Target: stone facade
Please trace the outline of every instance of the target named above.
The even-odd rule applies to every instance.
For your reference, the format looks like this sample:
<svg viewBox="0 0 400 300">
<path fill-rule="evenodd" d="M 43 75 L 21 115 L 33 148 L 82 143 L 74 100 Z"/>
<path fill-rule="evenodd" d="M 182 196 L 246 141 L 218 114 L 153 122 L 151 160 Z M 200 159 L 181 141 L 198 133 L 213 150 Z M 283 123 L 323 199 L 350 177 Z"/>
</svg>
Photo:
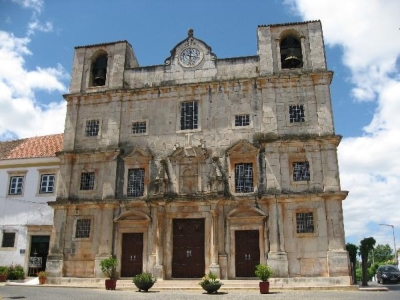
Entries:
<svg viewBox="0 0 400 300">
<path fill-rule="evenodd" d="M 301 23 L 258 26 L 258 54 L 254 56 L 219 59 L 205 42 L 196 38 L 190 29 L 187 37 L 174 47 L 162 65 L 140 67 L 130 44 L 125 41 L 79 47 L 75 49 L 70 93 L 64 96 L 67 102 L 67 111 L 63 150 L 59 154 L 61 165 L 56 202 L 49 203 L 54 209 L 54 224 L 47 267 L 54 283 L 62 277 L 103 277 L 98 265 L 101 259 L 113 255 L 119 260 L 118 272 L 121 277 L 129 277 L 141 271 L 153 272 L 159 279 L 196 278 L 211 270 L 223 279 L 254 277 L 254 265 L 266 262 L 274 268 L 276 278 L 316 277 L 340 284 L 350 284 L 348 258 L 345 247 L 342 204 L 348 193 L 340 189 L 337 150 L 340 138 L 334 131 L 330 91 L 333 73 L 327 70 L 321 24 L 318 20 Z"/>
</svg>

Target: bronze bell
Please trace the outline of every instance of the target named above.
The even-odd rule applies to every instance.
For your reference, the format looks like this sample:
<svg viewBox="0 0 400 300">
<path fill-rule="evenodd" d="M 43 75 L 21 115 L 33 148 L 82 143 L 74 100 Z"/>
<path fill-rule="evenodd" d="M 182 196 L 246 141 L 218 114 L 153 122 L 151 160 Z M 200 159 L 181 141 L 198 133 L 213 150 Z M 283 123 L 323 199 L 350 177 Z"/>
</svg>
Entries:
<svg viewBox="0 0 400 300">
<path fill-rule="evenodd" d="M 288 48 L 287 51 L 287 56 L 285 59 L 286 62 L 289 66 L 294 67 L 298 67 L 301 63 L 301 48 Z"/>
<path fill-rule="evenodd" d="M 106 74 L 104 69 L 98 69 L 95 74 L 94 83 L 95 86 L 101 86 L 105 85 Z"/>
</svg>

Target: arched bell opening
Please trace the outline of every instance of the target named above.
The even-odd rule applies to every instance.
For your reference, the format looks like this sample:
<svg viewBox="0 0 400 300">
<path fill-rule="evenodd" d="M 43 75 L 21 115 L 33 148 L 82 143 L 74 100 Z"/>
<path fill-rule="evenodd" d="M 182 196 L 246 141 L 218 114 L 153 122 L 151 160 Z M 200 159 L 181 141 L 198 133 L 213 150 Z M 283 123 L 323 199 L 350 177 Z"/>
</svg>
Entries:
<svg viewBox="0 0 400 300">
<path fill-rule="evenodd" d="M 92 86 L 104 86 L 106 82 L 108 57 L 106 53 L 101 53 L 100 55 L 96 56 L 96 57 L 93 61 L 91 69 L 91 75 L 92 81 L 91 79 Z"/>
<path fill-rule="evenodd" d="M 302 53 L 301 42 L 296 38 L 292 36 L 288 36 L 282 40 L 280 44 L 281 58 L 281 63 L 282 69 L 301 68 L 303 65 L 303 58 Z"/>
</svg>

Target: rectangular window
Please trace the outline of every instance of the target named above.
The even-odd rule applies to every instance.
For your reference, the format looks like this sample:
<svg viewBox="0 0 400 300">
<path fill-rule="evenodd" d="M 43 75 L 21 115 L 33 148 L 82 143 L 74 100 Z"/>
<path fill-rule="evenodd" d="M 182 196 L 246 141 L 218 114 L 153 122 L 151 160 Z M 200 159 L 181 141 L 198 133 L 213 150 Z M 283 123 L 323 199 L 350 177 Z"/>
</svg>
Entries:
<svg viewBox="0 0 400 300">
<path fill-rule="evenodd" d="M 310 179 L 309 162 L 294 162 L 293 165 L 293 181 L 309 181 Z"/>
<path fill-rule="evenodd" d="M 90 233 L 91 221 L 90 219 L 78 219 L 76 223 L 75 239 L 76 238 L 88 238 L 90 237 Z"/>
<path fill-rule="evenodd" d="M 182 102 L 181 105 L 181 130 L 197 129 L 198 127 L 198 102 L 196 101 L 192 101 L 188 102 Z"/>
<path fill-rule="evenodd" d="M 93 136 L 98 136 L 99 132 L 99 124 L 100 124 L 99 120 L 88 120 L 87 122 L 86 120 L 85 135 L 86 136 L 90 137 Z"/>
<path fill-rule="evenodd" d="M 93 172 L 88 172 L 84 173 L 81 173 L 81 179 L 80 190 L 92 190 L 94 189 L 95 173 Z"/>
<path fill-rule="evenodd" d="M 251 163 L 243 163 L 239 164 L 235 164 L 235 192 L 238 193 L 246 193 L 253 192 L 253 168 Z"/>
<path fill-rule="evenodd" d="M 15 233 L 13 232 L 3 232 L 2 248 L 3 247 L 9 247 L 13 248 L 15 243 Z"/>
<path fill-rule="evenodd" d="M 11 176 L 10 179 L 9 191 L 9 195 L 21 195 L 23 190 L 23 186 L 24 176 Z"/>
<path fill-rule="evenodd" d="M 297 229 L 297 233 L 313 233 L 314 231 L 313 213 L 311 212 L 307 212 L 305 213 L 296 213 L 296 219 Z"/>
<path fill-rule="evenodd" d="M 145 170 L 142 168 L 137 168 L 135 169 L 129 169 L 128 172 L 128 180 L 127 191 L 127 195 L 131 197 L 138 197 L 143 196 L 144 192 L 144 182 Z"/>
<path fill-rule="evenodd" d="M 54 191 L 55 179 L 55 175 L 53 174 L 43 174 L 42 176 L 41 174 L 40 189 L 40 193 L 53 193 Z"/>
<path fill-rule="evenodd" d="M 135 134 L 146 133 L 146 122 L 136 122 L 132 123 L 132 133 Z"/>
<path fill-rule="evenodd" d="M 302 105 L 290 105 L 289 108 L 290 123 L 294 123 L 303 122 L 305 121 L 304 106 Z"/>
<path fill-rule="evenodd" d="M 236 115 L 235 118 L 235 126 L 249 126 L 250 124 L 250 119 L 249 115 Z"/>
</svg>

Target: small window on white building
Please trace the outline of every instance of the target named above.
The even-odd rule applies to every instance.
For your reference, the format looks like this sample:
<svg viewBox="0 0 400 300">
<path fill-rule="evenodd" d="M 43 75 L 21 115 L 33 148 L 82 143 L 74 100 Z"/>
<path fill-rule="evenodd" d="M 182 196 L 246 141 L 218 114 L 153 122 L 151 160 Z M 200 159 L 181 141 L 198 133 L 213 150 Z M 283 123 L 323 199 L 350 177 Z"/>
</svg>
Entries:
<svg viewBox="0 0 400 300">
<path fill-rule="evenodd" d="M 40 189 L 39 193 L 44 194 L 48 193 L 52 193 L 54 192 L 55 182 L 55 175 L 53 174 L 43 174 L 41 175 L 40 184 Z"/>
<path fill-rule="evenodd" d="M 236 115 L 235 118 L 235 127 L 248 126 L 250 125 L 250 116 L 247 114 L 243 114 L 245 115 Z"/>
<path fill-rule="evenodd" d="M 85 173 L 81 173 L 81 179 L 80 186 L 80 190 L 92 190 L 94 189 L 95 177 L 95 173 L 93 172 L 83 172 Z"/>
<path fill-rule="evenodd" d="M 303 161 L 305 162 L 293 162 L 293 181 L 310 181 L 310 177 L 309 162 L 307 161 Z"/>
<path fill-rule="evenodd" d="M 24 176 L 11 176 L 10 178 L 9 191 L 8 195 L 22 195 L 23 192 Z"/>
<path fill-rule="evenodd" d="M 85 132 L 85 136 L 90 137 L 94 136 L 98 136 L 99 135 L 100 121 L 98 120 L 88 120 L 86 121 Z"/>
<path fill-rule="evenodd" d="M 311 212 L 299 212 L 301 213 L 296 213 L 296 217 L 297 233 L 313 233 L 314 231 L 314 226 L 313 213 Z"/>
<path fill-rule="evenodd" d="M 13 248 L 15 244 L 15 236 L 16 236 L 15 232 L 3 232 L 2 246 L 0 247 L 7 248 Z"/>
<path fill-rule="evenodd" d="M 180 125 L 180 130 L 184 130 L 197 129 L 198 127 L 198 102 L 196 101 L 188 101 L 186 102 L 182 102 L 181 105 L 181 113 L 180 118 L 181 116 Z"/>
<path fill-rule="evenodd" d="M 90 237 L 91 223 L 91 219 L 79 219 L 75 221 L 77 222 L 76 223 L 75 238 L 88 238 Z"/>
<path fill-rule="evenodd" d="M 305 122 L 305 118 L 304 107 L 303 105 L 290 105 L 289 108 L 289 117 L 290 123 L 296 123 Z"/>
</svg>

